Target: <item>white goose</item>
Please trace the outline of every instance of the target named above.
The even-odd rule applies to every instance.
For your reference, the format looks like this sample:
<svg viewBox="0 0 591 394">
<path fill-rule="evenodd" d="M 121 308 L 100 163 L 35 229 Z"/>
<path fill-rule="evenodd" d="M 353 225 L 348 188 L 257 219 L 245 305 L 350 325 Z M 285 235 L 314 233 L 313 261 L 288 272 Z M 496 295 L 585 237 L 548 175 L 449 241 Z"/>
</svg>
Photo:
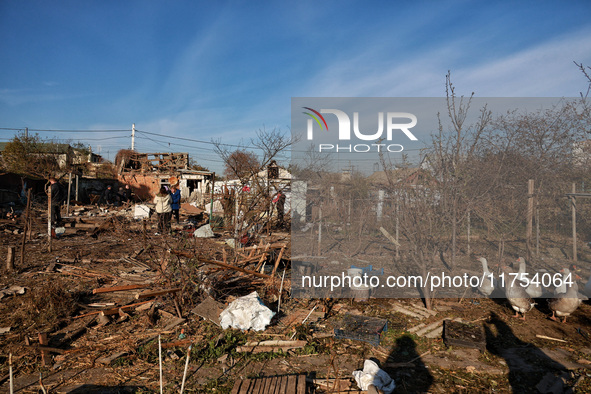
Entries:
<svg viewBox="0 0 591 394">
<path fill-rule="evenodd" d="M 509 275 L 509 269 L 504 266 L 505 277 L 507 278 L 505 284 L 505 294 L 507 299 L 516 313 L 514 317 L 519 317 L 520 312 L 523 316 L 522 320 L 525 320 L 525 313 L 530 311 L 536 305 L 530 297 L 526 290 L 518 280 L 513 280 L 514 275 Z"/>
<path fill-rule="evenodd" d="M 582 301 L 579 297 L 578 290 L 578 286 L 575 282 L 572 286 L 568 287 L 567 291 L 565 293 L 561 293 L 555 298 L 548 303 L 549 307 L 552 311 L 551 320 L 557 321 L 556 316 L 563 317 L 562 323 L 566 323 L 566 318 L 571 314 L 578 308 Z"/>
<path fill-rule="evenodd" d="M 479 260 L 482 264 L 483 274 L 484 279 L 481 284 L 479 290 L 482 294 L 486 296 L 490 296 L 493 292 L 495 288 L 496 282 L 494 275 L 490 272 L 488 268 L 487 261 L 484 257 L 480 257 Z"/>
<path fill-rule="evenodd" d="M 526 289 L 525 289 L 528 295 L 533 298 L 538 298 L 542 297 L 543 291 L 541 284 L 541 278 L 538 277 L 536 283 L 530 283 Z M 526 269 L 526 263 L 524 257 L 520 257 L 516 260 L 519 264 L 518 279 L 526 278 L 530 281 L 533 281 L 535 274 L 531 276 L 527 274 Z"/>
<path fill-rule="evenodd" d="M 577 285 L 574 277 L 572 276 L 569 268 L 564 268 L 559 271 L 562 275 L 562 279 L 559 286 L 555 288 L 554 293 L 556 295 L 564 294 L 567 293 L 568 288 L 567 287 L 567 280 L 569 281 L 573 281 L 574 283 L 574 287 L 576 287 L 578 292 L 578 285 Z"/>
</svg>

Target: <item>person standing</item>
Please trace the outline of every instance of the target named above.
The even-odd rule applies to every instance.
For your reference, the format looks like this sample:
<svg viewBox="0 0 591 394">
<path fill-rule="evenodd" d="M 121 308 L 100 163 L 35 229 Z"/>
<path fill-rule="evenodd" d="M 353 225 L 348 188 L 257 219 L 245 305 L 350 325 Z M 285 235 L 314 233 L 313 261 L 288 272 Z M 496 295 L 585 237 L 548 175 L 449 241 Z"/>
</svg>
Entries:
<svg viewBox="0 0 591 394">
<path fill-rule="evenodd" d="M 50 212 L 51 216 L 51 222 L 53 226 L 57 226 L 61 224 L 62 221 L 60 209 L 60 206 L 63 201 L 65 197 L 64 194 L 63 189 L 57 180 L 53 176 L 49 180 L 50 184 L 51 198 Z"/>
<path fill-rule="evenodd" d="M 171 185 L 170 189 L 171 203 L 172 215 L 175 219 L 177 224 L 179 223 L 179 212 L 180 208 L 181 192 L 179 188 L 178 190 L 178 185 Z"/>
<path fill-rule="evenodd" d="M 130 202 L 132 199 L 132 192 L 131 188 L 129 184 L 126 184 L 124 190 L 124 197 L 126 202 Z"/>
<path fill-rule="evenodd" d="M 172 211 L 171 204 L 171 198 L 165 187 L 161 186 L 159 193 L 155 196 L 154 203 L 156 205 L 155 210 L 158 215 L 158 231 L 155 235 L 163 234 L 170 231 L 171 226 L 170 225 Z"/>
</svg>

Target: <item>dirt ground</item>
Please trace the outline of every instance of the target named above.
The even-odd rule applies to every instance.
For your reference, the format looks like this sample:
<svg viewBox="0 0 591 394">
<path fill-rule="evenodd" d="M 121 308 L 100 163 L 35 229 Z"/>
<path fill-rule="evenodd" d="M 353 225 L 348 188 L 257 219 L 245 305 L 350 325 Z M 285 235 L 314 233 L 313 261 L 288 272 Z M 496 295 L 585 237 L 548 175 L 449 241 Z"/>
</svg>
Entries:
<svg viewBox="0 0 591 394">
<path fill-rule="evenodd" d="M 190 233 L 203 222 L 190 227 L 184 214 L 179 225 L 173 225 L 173 235 L 155 235 L 156 221 L 134 221 L 128 208 L 102 210 L 92 207 L 74 207 L 78 214 L 65 221 L 79 223 L 77 227 L 66 226 L 66 233 L 52 240 L 49 252 L 43 210 L 39 206 L 30 234 L 23 234 L 24 219 L 0 221 L 0 256 L 7 256 L 8 246 L 16 246 L 15 271 L 2 270 L 0 308 L 0 392 L 9 391 L 9 354 L 12 362 L 15 392 L 39 393 L 42 385 L 50 393 L 151 393 L 160 391 L 158 337 L 162 344 L 164 393 L 180 391 L 188 348 L 192 344 L 185 386 L 185 392 L 229 393 L 237 380 L 277 375 L 306 374 L 308 392 L 359 392 L 351 373 L 362 368 L 365 360 L 372 358 L 397 382 L 395 393 L 504 392 L 591 392 L 591 304 L 585 303 L 564 323 L 552 321 L 546 300 L 540 300 L 524 321 L 512 317 L 513 312 L 504 299 L 484 299 L 468 292 L 464 298 L 435 299 L 432 312 L 425 312 L 415 299 L 372 299 L 367 301 L 289 298 L 290 280 L 281 285 L 281 276 L 290 277 L 290 233 L 278 228 L 262 239 L 252 240 L 251 248 L 240 253 L 226 243 L 230 235 L 218 230 L 214 238 L 193 238 Z M 263 332 L 224 330 L 215 321 L 215 306 L 224 309 L 232 300 L 256 290 L 266 306 L 276 311 L 281 296 L 281 310 Z M 388 322 L 378 347 L 359 340 L 335 338 L 334 331 L 345 316 L 377 317 Z M 443 342 L 441 330 L 443 320 L 455 320 L 482 333 L 481 349 Z M 247 342 L 305 340 L 305 345 L 293 349 L 260 353 L 240 350 Z M 94 289 L 133 285 L 134 289 L 93 294 Z M 239 266 L 247 272 L 239 272 L 214 262 Z M 207 310 L 198 310 L 205 300 L 215 300 Z M 145 296 L 148 291 L 173 290 L 165 294 Z M 473 245 L 473 250 L 485 251 L 487 244 Z M 588 266 L 589 256 L 582 252 L 583 267 Z M 577 268 L 582 278 L 589 274 L 585 268 Z M 475 256 L 460 256 L 468 264 Z M 24 260 L 19 259 L 25 238 Z M 252 270 L 271 277 L 256 277 Z M 552 258 L 553 251 L 548 248 L 546 258 Z M 399 311 L 414 311 L 414 316 Z M 305 324 L 299 324 L 309 314 Z"/>
</svg>

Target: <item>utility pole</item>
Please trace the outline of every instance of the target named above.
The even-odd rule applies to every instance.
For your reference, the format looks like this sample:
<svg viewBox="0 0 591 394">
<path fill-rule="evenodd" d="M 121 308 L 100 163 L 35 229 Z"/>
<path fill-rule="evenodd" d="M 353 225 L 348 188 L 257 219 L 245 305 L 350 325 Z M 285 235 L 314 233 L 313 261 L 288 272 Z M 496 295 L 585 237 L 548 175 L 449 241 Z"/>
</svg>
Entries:
<svg viewBox="0 0 591 394">
<path fill-rule="evenodd" d="M 28 138 L 28 127 L 25 127 L 25 138 L 29 139 Z"/>
<path fill-rule="evenodd" d="M 135 123 L 133 123 L 132 126 L 131 144 L 131 150 L 135 150 Z"/>
</svg>

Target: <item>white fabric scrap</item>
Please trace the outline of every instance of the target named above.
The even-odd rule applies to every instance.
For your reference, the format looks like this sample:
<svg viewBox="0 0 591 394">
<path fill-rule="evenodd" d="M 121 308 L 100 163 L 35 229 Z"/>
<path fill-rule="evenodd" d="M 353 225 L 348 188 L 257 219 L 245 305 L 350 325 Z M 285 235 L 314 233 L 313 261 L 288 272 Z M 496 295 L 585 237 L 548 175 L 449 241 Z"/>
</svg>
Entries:
<svg viewBox="0 0 591 394">
<path fill-rule="evenodd" d="M 264 330 L 271 320 L 275 313 L 265 306 L 256 291 L 246 296 L 241 297 L 233 301 L 220 315 L 220 324 L 224 330 L 230 327 L 245 330 L 252 329 L 256 331 L 260 331 Z"/>
<path fill-rule="evenodd" d="M 365 360 L 363 371 L 355 371 L 352 373 L 358 386 L 359 386 L 361 390 L 367 390 L 372 383 L 376 388 L 381 390 L 386 394 L 392 393 L 396 386 L 394 381 L 386 372 L 379 368 L 375 362 L 371 360 Z"/>
</svg>

